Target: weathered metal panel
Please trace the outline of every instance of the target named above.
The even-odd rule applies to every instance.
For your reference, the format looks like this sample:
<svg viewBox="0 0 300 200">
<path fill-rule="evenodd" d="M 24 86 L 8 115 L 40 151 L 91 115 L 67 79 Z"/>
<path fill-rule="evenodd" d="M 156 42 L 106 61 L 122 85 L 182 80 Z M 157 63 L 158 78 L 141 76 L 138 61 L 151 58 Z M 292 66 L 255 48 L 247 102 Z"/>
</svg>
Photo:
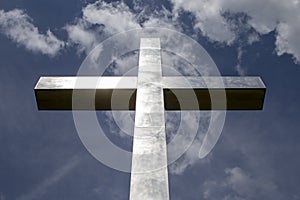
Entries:
<svg viewBox="0 0 300 200">
<path fill-rule="evenodd" d="M 143 38 L 142 37 L 140 47 L 138 82 L 136 105 L 135 123 L 133 149 L 131 182 L 130 191 L 130 200 L 169 200 L 168 176 L 166 139 L 163 94 L 163 88 L 161 82 L 162 77 L 161 60 L 160 40 L 156 38 Z"/>
<path fill-rule="evenodd" d="M 84 110 L 135 110 L 136 100 L 137 77 L 41 77 L 35 88 L 37 102 L 39 110 L 69 110 L 73 109 Z M 211 96 L 216 97 L 221 96 L 225 90 L 227 100 L 227 106 L 214 107 L 214 109 L 241 110 L 262 110 L 265 96 L 266 88 L 260 77 L 162 77 L 162 82 L 156 81 L 155 83 L 161 85 L 164 89 L 164 104 L 166 110 L 211 110 Z M 156 77 L 151 71 L 154 65 L 150 63 L 147 68 L 139 72 L 141 75 L 149 72 L 150 75 L 143 78 L 144 84 L 153 82 Z M 85 102 L 72 107 L 73 90 L 77 93 L 76 97 L 78 102 Z M 199 105 L 195 106 L 194 101 L 195 96 Z M 155 87 L 151 91 L 148 89 L 151 93 L 155 95 Z M 155 109 L 155 104 L 153 104 L 151 109 Z M 150 101 L 151 99 L 144 99 L 144 101 Z M 145 98 L 149 96 L 142 94 Z M 113 107 L 111 104 L 112 100 L 114 103 Z M 96 98 L 88 98 L 92 96 Z M 181 103 L 179 106 L 179 99 Z"/>
<path fill-rule="evenodd" d="M 162 83 L 164 88 L 173 89 L 178 89 L 182 88 L 184 89 L 188 88 L 203 89 L 208 89 L 206 88 L 215 89 L 220 89 L 224 88 L 229 89 L 265 89 L 266 87 L 260 77 L 254 76 L 238 77 L 240 76 L 227 76 L 221 77 L 209 76 L 203 77 L 199 76 L 185 76 L 187 77 L 179 76 L 171 76 L 169 77 L 163 77 L 162 79 Z"/>
<path fill-rule="evenodd" d="M 41 77 L 35 88 L 35 92 L 38 108 L 40 110 L 96 110 L 135 110 L 136 93 L 137 83 L 137 77 Z M 76 92 L 76 96 L 72 94 Z M 76 103 L 72 104 L 74 100 Z"/>
<path fill-rule="evenodd" d="M 213 110 L 262 110 L 264 102 L 266 89 L 229 89 L 225 88 L 225 89 L 164 89 L 164 95 L 165 109 L 168 110 L 212 110 L 212 103 L 211 99 L 213 98 L 215 103 Z M 225 90 L 226 100 L 222 96 Z M 197 101 L 199 105 L 194 105 L 193 101 Z"/>
<path fill-rule="evenodd" d="M 165 110 L 212 110 L 212 103 L 211 99 L 214 98 L 214 110 L 259 110 L 263 109 L 266 88 L 260 77 L 163 77 Z M 194 101 L 198 101 L 198 105 L 195 106 Z M 227 102 L 224 104 L 224 100 Z M 224 99 L 225 95 L 226 99 Z"/>
</svg>

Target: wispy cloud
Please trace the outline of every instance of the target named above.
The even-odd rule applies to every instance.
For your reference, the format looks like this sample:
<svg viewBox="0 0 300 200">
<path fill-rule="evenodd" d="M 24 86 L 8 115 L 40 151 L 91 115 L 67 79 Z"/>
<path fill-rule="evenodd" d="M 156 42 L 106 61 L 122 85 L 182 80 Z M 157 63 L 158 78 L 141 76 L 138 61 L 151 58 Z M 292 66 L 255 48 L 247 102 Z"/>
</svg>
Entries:
<svg viewBox="0 0 300 200">
<path fill-rule="evenodd" d="M 170 173 L 178 175 L 183 174 L 185 170 L 197 163 L 206 163 L 210 162 L 211 155 L 206 157 L 205 159 L 199 159 L 199 152 L 200 148 L 203 143 L 205 136 L 207 132 L 211 117 L 211 113 L 203 111 L 201 113 L 197 111 L 192 112 L 183 111 L 179 113 L 167 112 L 166 117 L 167 133 L 170 138 L 170 141 L 168 145 L 168 159 L 174 161 L 175 161 L 176 156 L 182 154 L 180 158 L 170 165 L 169 169 Z M 173 139 L 176 137 L 176 140 Z"/>
<path fill-rule="evenodd" d="M 246 173 L 244 170 L 238 167 L 233 167 L 235 168 L 230 168 L 225 170 L 226 176 L 227 174 L 226 184 L 238 194 L 241 196 L 248 197 L 254 197 L 256 196 L 258 192 L 262 192 L 265 194 L 271 194 L 275 192 L 277 188 L 277 186 L 270 180 L 265 179 L 256 177 L 256 178 L 251 177 L 251 175 Z"/>
<path fill-rule="evenodd" d="M 44 35 L 40 33 L 37 27 L 35 27 L 32 23 L 33 20 L 22 10 L 18 9 L 15 9 L 7 12 L 3 11 L 5 10 L 0 10 L 0 32 L 2 33 L 12 40 L 18 44 L 23 46 L 27 49 L 34 52 L 44 54 L 50 56 L 54 56 L 64 47 L 65 43 L 57 38 L 49 29 Z"/>
<path fill-rule="evenodd" d="M 45 194 L 50 187 L 54 185 L 62 179 L 74 169 L 80 162 L 80 158 L 76 156 L 75 156 L 71 158 L 63 165 L 63 166 L 55 171 L 52 175 L 52 176 L 46 178 L 40 183 L 31 191 L 30 192 L 19 197 L 17 200 L 28 200 L 43 199 L 40 197 Z"/>
<path fill-rule="evenodd" d="M 5 200 L 6 199 L 3 193 L 0 192 L 0 200 Z"/>
<path fill-rule="evenodd" d="M 218 176 L 218 178 L 205 181 L 203 185 L 203 198 L 213 200 L 217 199 L 228 200 L 235 200 L 258 199 L 273 199 L 278 196 L 279 198 L 276 184 L 269 178 L 265 177 L 258 177 L 246 171 L 239 167 L 234 167 L 232 168 L 228 168 L 224 170 L 226 176 Z"/>
<path fill-rule="evenodd" d="M 242 62 L 243 52 L 244 54 L 242 47 L 238 47 L 237 50 L 238 54 L 237 52 L 237 60 L 236 71 L 237 71 L 239 75 L 244 76 L 246 74 L 246 70 L 243 66 L 242 68 Z"/>
</svg>

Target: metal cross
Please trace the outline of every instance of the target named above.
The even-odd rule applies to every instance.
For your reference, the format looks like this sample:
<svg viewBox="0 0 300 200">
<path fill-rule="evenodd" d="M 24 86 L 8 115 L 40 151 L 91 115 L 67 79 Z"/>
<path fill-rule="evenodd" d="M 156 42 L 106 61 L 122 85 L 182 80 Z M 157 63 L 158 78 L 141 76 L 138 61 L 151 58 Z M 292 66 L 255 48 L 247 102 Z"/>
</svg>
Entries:
<svg viewBox="0 0 300 200">
<path fill-rule="evenodd" d="M 101 81 L 96 86 L 93 84 L 100 77 L 41 77 L 36 86 L 35 91 L 37 103 L 40 110 L 69 110 L 73 109 L 82 110 L 135 110 L 135 120 L 132 163 L 132 172 L 146 172 L 144 173 L 132 173 L 130 187 L 130 200 L 169 200 L 169 195 L 167 157 L 167 150 L 165 128 L 165 110 L 211 110 L 211 101 L 210 96 L 212 93 L 217 94 L 221 91 L 225 91 L 227 99 L 226 107 L 222 104 L 213 108 L 223 110 L 262 110 L 265 93 L 265 86 L 259 77 L 162 77 L 160 38 L 142 38 L 140 42 L 139 62 L 138 77 L 101 77 Z M 95 92 L 95 102 L 72 105 L 72 91 L 79 93 L 79 97 L 83 102 L 86 94 L 92 91 Z M 116 100 L 112 107 L 113 93 L 120 97 Z M 190 100 L 196 96 L 197 107 Z M 78 80 L 85 85 L 75 85 Z M 207 88 L 207 82 L 212 83 L 212 87 Z M 128 103 L 124 103 L 124 99 L 130 99 Z M 123 84 L 117 85 L 120 80 Z M 220 85 L 220 81 L 225 84 Z M 193 97 L 188 95 L 192 93 Z"/>
</svg>

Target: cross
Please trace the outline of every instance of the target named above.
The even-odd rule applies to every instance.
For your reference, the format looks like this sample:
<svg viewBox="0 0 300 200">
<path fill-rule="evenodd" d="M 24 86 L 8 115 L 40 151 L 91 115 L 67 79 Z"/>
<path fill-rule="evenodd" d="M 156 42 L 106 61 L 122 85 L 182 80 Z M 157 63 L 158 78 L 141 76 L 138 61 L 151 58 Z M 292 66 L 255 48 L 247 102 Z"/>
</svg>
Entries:
<svg viewBox="0 0 300 200">
<path fill-rule="evenodd" d="M 161 49 L 159 38 L 141 38 L 140 43 L 138 77 L 101 77 L 101 81 L 95 86 L 99 77 L 41 77 L 38 82 L 35 88 L 38 110 L 135 110 L 135 121 L 133 145 L 132 158 L 132 172 L 145 172 L 143 173 L 131 173 L 130 192 L 130 200 L 147 200 L 145 199 L 165 200 L 169 199 L 166 135 L 164 110 L 211 110 L 212 102 L 210 96 L 217 97 L 220 92 L 225 91 L 227 99 L 227 103 L 216 104 L 212 109 L 223 110 L 262 110 L 266 88 L 262 81 L 259 77 L 179 77 L 181 76 L 168 77 L 162 76 Z M 85 103 L 86 94 L 92 91 L 96 92 L 94 102 Z M 72 104 L 72 94 L 75 90 L 78 94 L 79 102 L 85 102 L 82 104 Z M 197 105 L 194 105 L 190 99 L 196 97 Z M 114 93 L 120 98 L 113 100 Z M 124 103 L 124 99 L 130 99 L 129 102 Z M 75 81 L 83 83 L 78 85 Z M 112 107 L 111 101 L 115 102 Z M 210 84 L 210 88 L 206 87 Z"/>
</svg>

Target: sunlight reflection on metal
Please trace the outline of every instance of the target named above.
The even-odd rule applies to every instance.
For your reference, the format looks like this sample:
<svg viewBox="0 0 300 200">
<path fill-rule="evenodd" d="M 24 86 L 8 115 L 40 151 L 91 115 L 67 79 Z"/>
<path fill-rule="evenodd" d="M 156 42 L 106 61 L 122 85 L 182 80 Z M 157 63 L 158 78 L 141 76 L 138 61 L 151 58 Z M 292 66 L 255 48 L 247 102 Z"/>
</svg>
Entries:
<svg viewBox="0 0 300 200">
<path fill-rule="evenodd" d="M 175 76 L 171 77 L 162 77 L 161 81 L 154 82 L 163 88 L 164 94 L 164 104 L 166 110 L 211 110 L 211 95 L 217 95 L 221 92 L 225 91 L 227 98 L 227 103 L 225 107 L 221 106 L 218 107 L 218 100 L 223 101 L 222 98 L 216 98 L 216 106 L 213 110 L 258 110 L 263 108 L 265 92 L 265 86 L 260 77 L 183 77 Z M 41 77 L 35 88 L 38 105 L 39 109 L 44 110 L 58 109 L 67 110 L 72 109 L 72 91 L 77 90 L 82 92 L 81 98 L 83 102 L 87 96 L 83 94 L 96 91 L 95 96 L 95 105 L 87 106 L 78 103 L 78 107 L 73 107 L 73 109 L 92 110 L 135 110 L 135 106 L 137 85 L 137 77 L 124 77 Z M 194 100 L 191 94 L 197 96 L 198 105 L 194 106 L 192 102 Z M 151 79 L 147 79 L 144 85 L 154 84 Z M 155 87 L 150 91 L 154 94 L 160 91 L 155 91 Z M 79 81 L 83 84 L 74 84 Z M 219 85 L 218 82 L 223 82 L 223 85 Z M 140 71 L 140 74 L 144 74 L 145 72 Z M 95 87 L 95 82 L 98 82 Z M 207 84 L 211 85 L 208 88 Z"/>
</svg>

